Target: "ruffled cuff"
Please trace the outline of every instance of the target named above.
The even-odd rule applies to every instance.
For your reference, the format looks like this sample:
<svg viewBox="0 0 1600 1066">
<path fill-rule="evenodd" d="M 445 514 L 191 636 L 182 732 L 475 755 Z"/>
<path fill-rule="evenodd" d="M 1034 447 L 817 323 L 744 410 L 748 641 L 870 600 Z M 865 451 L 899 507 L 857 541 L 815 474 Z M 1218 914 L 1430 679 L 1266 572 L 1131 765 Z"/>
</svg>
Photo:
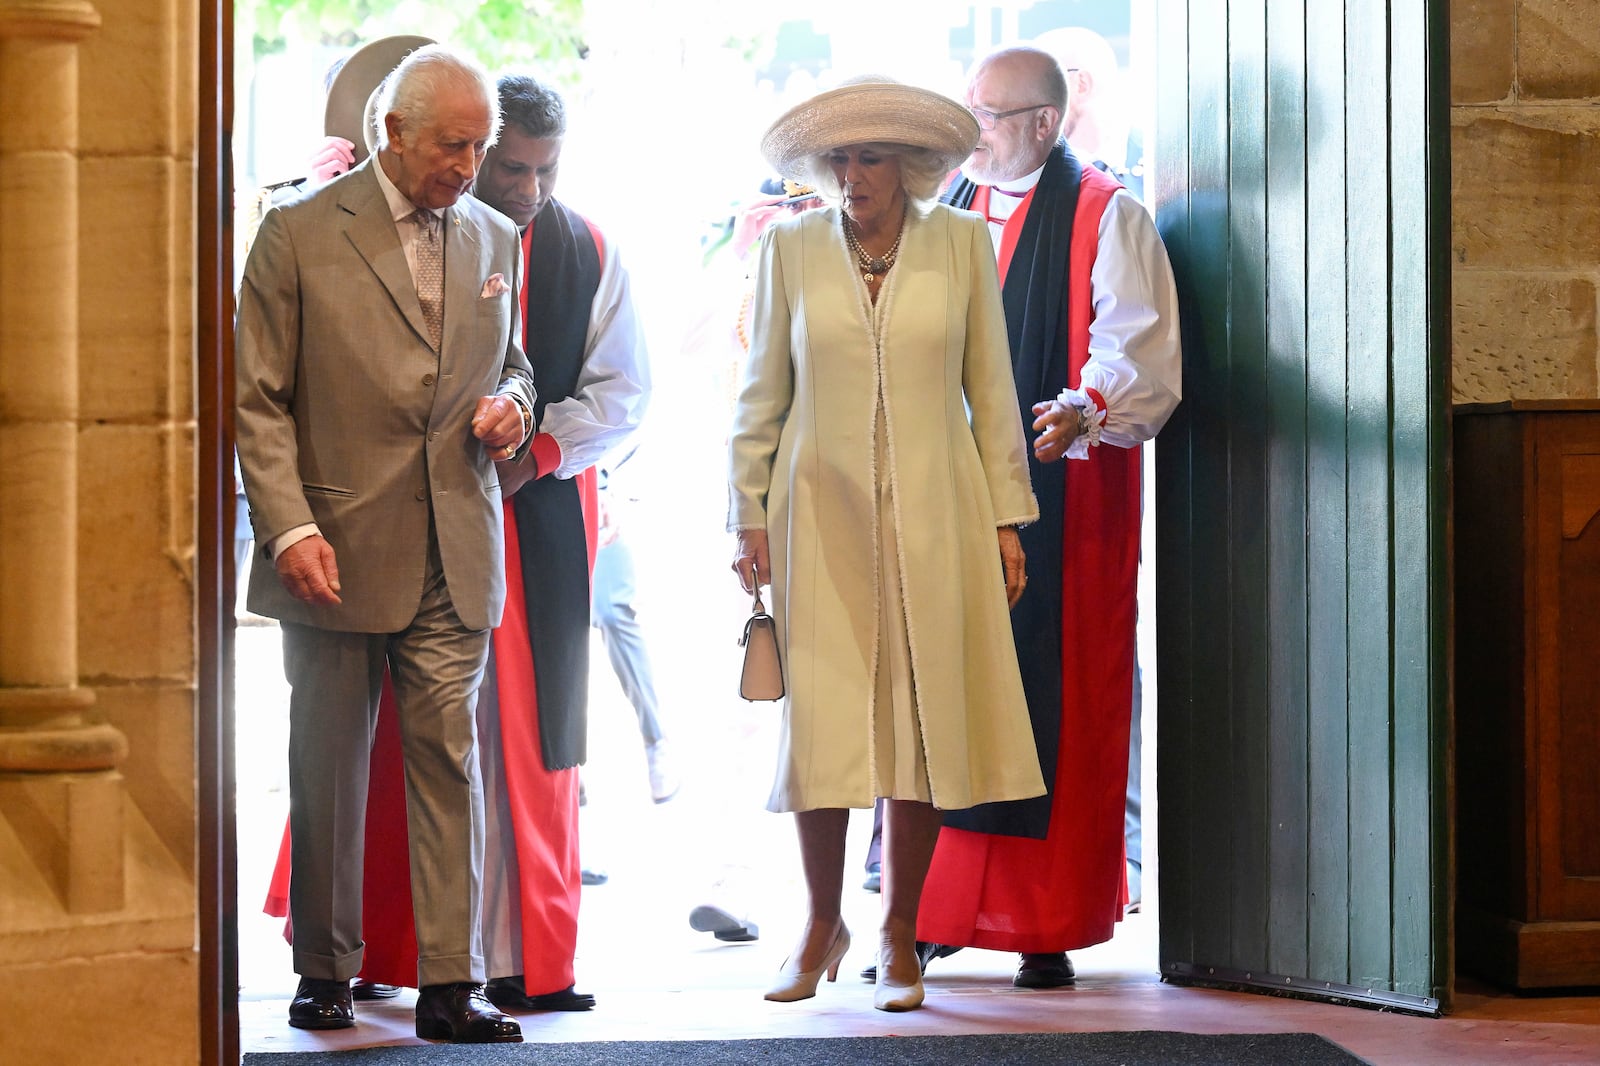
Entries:
<svg viewBox="0 0 1600 1066">
<path fill-rule="evenodd" d="M 1069 445 L 1065 454 L 1066 459 L 1089 459 L 1090 449 L 1100 445 L 1100 438 L 1107 416 L 1107 408 L 1103 396 L 1093 388 L 1083 389 L 1064 389 L 1057 398 L 1058 402 L 1075 409 L 1079 412 L 1084 429 Z"/>
</svg>

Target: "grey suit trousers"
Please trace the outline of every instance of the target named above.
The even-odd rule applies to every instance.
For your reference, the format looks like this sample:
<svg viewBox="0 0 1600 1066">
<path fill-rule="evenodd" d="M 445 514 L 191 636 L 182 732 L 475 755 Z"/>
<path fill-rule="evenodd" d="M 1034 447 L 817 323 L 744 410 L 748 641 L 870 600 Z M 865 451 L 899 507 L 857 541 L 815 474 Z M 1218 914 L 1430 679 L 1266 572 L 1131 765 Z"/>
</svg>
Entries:
<svg viewBox="0 0 1600 1066">
<path fill-rule="evenodd" d="M 475 706 L 489 648 L 490 631 L 467 629 L 453 609 L 435 543 L 430 545 L 427 576 L 417 614 L 406 628 L 394 634 L 348 633 L 288 622 L 282 624 L 286 675 L 291 686 L 289 763 L 292 872 L 289 892 L 296 973 L 313 978 L 344 980 L 356 976 L 362 964 L 362 888 L 368 767 L 386 662 L 395 692 L 404 763 L 411 881 L 418 948 L 418 986 L 485 979 L 480 917 L 484 838 L 484 800 L 476 748 Z"/>
</svg>

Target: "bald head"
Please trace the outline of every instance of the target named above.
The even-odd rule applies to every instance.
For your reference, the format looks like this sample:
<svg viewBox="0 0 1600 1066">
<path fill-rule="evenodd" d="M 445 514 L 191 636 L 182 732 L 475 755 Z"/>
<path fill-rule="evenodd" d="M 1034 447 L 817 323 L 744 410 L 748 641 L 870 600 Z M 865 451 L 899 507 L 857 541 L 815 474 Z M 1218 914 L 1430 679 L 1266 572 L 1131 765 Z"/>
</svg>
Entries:
<svg viewBox="0 0 1600 1066">
<path fill-rule="evenodd" d="M 984 184 L 1000 184 L 1024 177 L 1041 166 L 1057 141 L 1067 104 L 1067 86 L 1060 67 L 1050 55 L 1036 48 L 1021 46 L 1002 49 L 983 58 L 972 70 L 964 100 L 980 123 L 980 142 L 962 169 L 971 180 Z"/>
<path fill-rule="evenodd" d="M 972 72 L 971 80 L 975 80 L 981 75 L 998 79 L 1039 103 L 1054 106 L 1060 114 L 1065 114 L 1068 104 L 1068 88 L 1061 66 L 1051 54 L 1035 47 L 1027 46 L 1012 46 L 995 51 L 980 61 Z"/>
</svg>

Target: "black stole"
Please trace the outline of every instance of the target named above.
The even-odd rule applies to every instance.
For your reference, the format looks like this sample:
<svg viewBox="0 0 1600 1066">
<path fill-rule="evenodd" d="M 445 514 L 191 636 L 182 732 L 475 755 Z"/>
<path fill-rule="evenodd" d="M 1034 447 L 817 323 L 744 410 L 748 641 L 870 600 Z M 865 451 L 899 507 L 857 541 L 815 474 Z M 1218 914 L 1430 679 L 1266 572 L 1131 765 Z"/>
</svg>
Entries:
<svg viewBox="0 0 1600 1066">
<path fill-rule="evenodd" d="M 1049 829 L 1053 794 L 1058 784 L 1056 776 L 1061 720 L 1062 676 L 1061 662 L 1062 564 L 1065 494 L 1064 461 L 1041 465 L 1028 448 L 1029 473 L 1040 508 L 1040 519 L 1019 531 L 1030 581 L 1011 614 L 1015 643 L 1046 795 L 1032 799 L 989 804 L 946 813 L 945 824 L 970 831 L 1044 839 Z M 1021 418 L 1031 445 L 1034 402 L 1055 397 L 1068 385 L 1068 310 L 1072 235 L 1081 178 L 1081 165 L 1060 141 L 1048 157 L 1023 223 L 1003 286 L 1003 299 Z M 978 186 L 962 176 L 945 192 L 944 202 L 965 209 L 971 206 Z"/>
<path fill-rule="evenodd" d="M 586 761 L 587 685 L 589 670 L 590 590 L 586 535 L 577 481 L 547 476 L 527 482 L 513 498 L 535 675 L 543 765 L 550 771 L 570 768 Z M 600 256 L 592 235 L 583 218 L 552 199 L 535 219 L 527 268 L 527 308 L 523 343 L 534 373 L 536 426 L 549 403 L 571 397 L 584 360 L 588 322 L 600 278 Z"/>
</svg>

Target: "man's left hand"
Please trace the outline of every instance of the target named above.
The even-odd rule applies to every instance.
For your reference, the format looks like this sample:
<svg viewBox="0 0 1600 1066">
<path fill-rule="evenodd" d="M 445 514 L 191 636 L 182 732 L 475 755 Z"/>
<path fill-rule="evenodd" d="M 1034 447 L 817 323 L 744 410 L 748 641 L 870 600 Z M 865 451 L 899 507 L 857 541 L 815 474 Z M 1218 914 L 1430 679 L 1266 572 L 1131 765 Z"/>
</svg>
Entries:
<svg viewBox="0 0 1600 1066">
<path fill-rule="evenodd" d="M 480 396 L 472 421 L 472 429 L 474 436 L 481 440 L 494 460 L 504 460 L 514 455 L 524 438 L 524 423 L 520 408 L 516 402 L 505 396 Z"/>
<path fill-rule="evenodd" d="M 1039 433 L 1033 447 L 1035 457 L 1041 462 L 1047 463 L 1059 460 L 1065 455 L 1067 449 L 1079 434 L 1081 423 L 1080 415 L 1076 408 L 1052 399 L 1033 404 L 1032 411 L 1036 417 L 1032 428 Z"/>
</svg>

